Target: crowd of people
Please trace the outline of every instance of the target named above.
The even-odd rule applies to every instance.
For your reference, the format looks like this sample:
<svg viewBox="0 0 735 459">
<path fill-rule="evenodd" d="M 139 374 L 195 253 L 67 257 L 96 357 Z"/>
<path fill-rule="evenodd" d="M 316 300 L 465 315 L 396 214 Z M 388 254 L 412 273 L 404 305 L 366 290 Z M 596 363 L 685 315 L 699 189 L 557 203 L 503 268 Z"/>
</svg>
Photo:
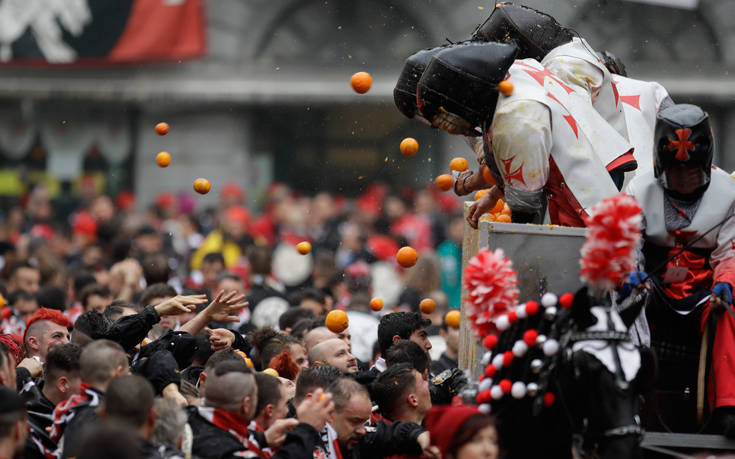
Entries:
<svg viewBox="0 0 735 459">
<path fill-rule="evenodd" d="M 34 189 L 22 206 L 9 210 L 2 226 L 2 333 L 0 343 L 0 457 L 343 457 L 476 457 L 477 448 L 492 457 L 499 450 L 492 418 L 476 409 L 450 404 L 467 380 L 457 366 L 459 329 L 445 320 L 446 313 L 458 306 L 462 223 L 458 200 L 429 190 L 411 190 L 392 195 L 386 186 L 373 185 L 354 201 L 321 193 L 314 197 L 300 196 L 283 185 L 272 185 L 262 214 L 255 216 L 247 209 L 245 190 L 233 183 L 221 186 L 217 208 L 196 212 L 189 196 L 162 195 L 142 214 L 124 197 L 90 196 L 67 218 L 60 218 L 43 187 Z M 347 311 L 350 328 L 336 335 L 325 326 L 325 315 L 334 308 Z M 407 270 L 394 261 L 398 247 L 411 244 L 422 253 L 418 265 Z M 431 297 L 438 304 L 433 314 L 421 314 L 418 302 Z M 380 291 L 386 307 L 374 312 L 368 304 Z M 312 242 L 311 254 L 296 253 L 294 246 L 303 240 Z"/>
</svg>

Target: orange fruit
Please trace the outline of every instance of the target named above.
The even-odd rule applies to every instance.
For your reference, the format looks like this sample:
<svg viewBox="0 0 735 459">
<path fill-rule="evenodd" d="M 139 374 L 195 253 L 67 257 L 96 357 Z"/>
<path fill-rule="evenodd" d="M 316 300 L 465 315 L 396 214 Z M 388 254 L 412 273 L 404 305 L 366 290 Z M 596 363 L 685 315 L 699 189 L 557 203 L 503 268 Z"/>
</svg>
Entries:
<svg viewBox="0 0 735 459">
<path fill-rule="evenodd" d="M 460 311 L 455 309 L 448 312 L 445 316 L 445 321 L 447 325 L 454 328 L 458 328 L 460 324 L 460 320 L 461 316 Z"/>
<path fill-rule="evenodd" d="M 449 174 L 443 174 L 438 176 L 435 180 L 435 184 L 439 189 L 443 191 L 447 191 L 451 189 L 453 185 L 454 181 L 453 177 Z"/>
<path fill-rule="evenodd" d="M 375 297 L 371 299 L 369 304 L 371 309 L 374 311 L 379 311 L 383 308 L 384 304 L 383 300 L 379 297 Z"/>
<path fill-rule="evenodd" d="M 341 333 L 348 328 L 348 318 L 345 312 L 341 310 L 333 310 L 328 313 L 325 322 L 326 327 L 331 331 L 338 334 Z"/>
<path fill-rule="evenodd" d="M 194 190 L 198 193 L 202 194 L 206 194 L 210 191 L 211 185 L 209 181 L 207 179 L 203 178 L 198 178 L 194 181 L 193 186 Z"/>
<path fill-rule="evenodd" d="M 371 87 L 372 83 L 372 78 L 370 74 L 366 72 L 358 72 L 353 74 L 350 80 L 350 83 L 354 91 L 361 94 L 368 92 Z"/>
<path fill-rule="evenodd" d="M 514 88 L 513 83 L 507 80 L 502 80 L 498 85 L 498 89 L 505 97 L 510 96 L 513 92 Z"/>
<path fill-rule="evenodd" d="M 488 212 L 493 213 L 498 213 L 502 211 L 504 207 L 505 204 L 503 200 L 502 199 L 498 199 L 494 207 Z"/>
<path fill-rule="evenodd" d="M 455 157 L 457 158 L 453 158 L 450 162 L 449 168 L 453 171 L 457 171 L 461 172 L 467 170 L 469 166 L 467 161 L 465 158 L 459 157 Z"/>
<path fill-rule="evenodd" d="M 420 310 L 425 314 L 429 314 L 433 313 L 436 307 L 436 303 L 433 299 L 429 298 L 424 298 L 420 303 Z"/>
<path fill-rule="evenodd" d="M 311 245 L 308 241 L 301 241 L 303 242 L 299 242 L 296 246 L 297 249 L 300 254 L 304 255 L 308 254 L 311 250 L 312 246 Z"/>
<path fill-rule="evenodd" d="M 262 371 L 263 374 L 266 374 L 274 377 L 277 378 L 279 377 L 278 371 L 272 368 L 267 368 Z"/>
<path fill-rule="evenodd" d="M 170 163 L 171 159 L 171 155 L 167 152 L 163 151 L 159 153 L 158 153 L 156 157 L 156 161 L 158 165 L 159 166 L 163 168 L 167 167 Z"/>
<path fill-rule="evenodd" d="M 501 214 L 497 216 L 496 221 L 498 222 L 509 223 L 512 221 L 510 216 L 509 215 Z"/>
<path fill-rule="evenodd" d="M 0 307 L 2 307 L 6 305 L 6 300 L 2 294 L 0 294 Z"/>
<path fill-rule="evenodd" d="M 419 148 L 419 145 L 415 138 L 407 137 L 402 140 L 400 144 L 400 150 L 403 155 L 409 157 L 414 156 L 417 152 Z"/>
<path fill-rule="evenodd" d="M 483 189 L 478 191 L 477 191 L 474 196 L 474 200 L 476 201 L 479 200 L 479 199 L 490 191 L 489 189 Z"/>
<path fill-rule="evenodd" d="M 497 183 L 490 170 L 487 166 L 483 166 L 482 170 L 483 178 L 488 185 L 494 185 Z"/>
<path fill-rule="evenodd" d="M 507 204 L 504 204 L 503 211 L 502 209 L 501 214 L 511 216 L 512 214 L 511 210 Z"/>
<path fill-rule="evenodd" d="M 400 248 L 396 255 L 396 260 L 402 267 L 407 268 L 414 266 L 416 263 L 418 258 L 418 254 L 416 250 L 410 246 L 407 246 Z"/>
<path fill-rule="evenodd" d="M 320 402 L 324 399 L 325 395 L 325 394 L 323 391 L 319 396 L 317 401 Z"/>
<path fill-rule="evenodd" d="M 169 127 L 168 123 L 164 122 L 159 122 L 155 127 L 156 132 L 161 136 L 166 135 L 169 131 Z"/>
</svg>

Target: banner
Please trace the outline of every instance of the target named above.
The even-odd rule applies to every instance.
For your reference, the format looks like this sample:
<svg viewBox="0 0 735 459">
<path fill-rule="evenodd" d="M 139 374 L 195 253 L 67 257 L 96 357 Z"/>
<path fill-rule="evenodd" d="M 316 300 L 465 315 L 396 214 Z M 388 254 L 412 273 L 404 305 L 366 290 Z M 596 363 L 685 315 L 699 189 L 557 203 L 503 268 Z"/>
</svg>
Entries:
<svg viewBox="0 0 735 459">
<path fill-rule="evenodd" d="M 205 32 L 203 0 L 0 0 L 0 65 L 94 65 L 121 64 L 183 59 L 200 56 L 205 52 Z"/>
</svg>

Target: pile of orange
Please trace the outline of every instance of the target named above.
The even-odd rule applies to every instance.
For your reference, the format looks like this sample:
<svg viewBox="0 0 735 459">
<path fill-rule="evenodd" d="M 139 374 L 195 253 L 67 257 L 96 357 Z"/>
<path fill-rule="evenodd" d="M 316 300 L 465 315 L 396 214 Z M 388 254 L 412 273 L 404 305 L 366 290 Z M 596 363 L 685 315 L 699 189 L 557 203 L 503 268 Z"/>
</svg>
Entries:
<svg viewBox="0 0 735 459">
<path fill-rule="evenodd" d="M 511 210 L 505 202 L 501 198 L 496 203 L 495 207 L 488 212 L 490 216 L 491 221 L 507 223 L 511 223 Z"/>
</svg>

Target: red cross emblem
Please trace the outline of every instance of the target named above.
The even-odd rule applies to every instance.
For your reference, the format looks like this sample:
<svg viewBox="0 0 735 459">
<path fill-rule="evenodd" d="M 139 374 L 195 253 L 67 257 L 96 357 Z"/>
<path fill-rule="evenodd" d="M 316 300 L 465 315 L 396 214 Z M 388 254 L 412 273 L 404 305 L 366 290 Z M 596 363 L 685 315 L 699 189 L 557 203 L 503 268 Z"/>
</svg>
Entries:
<svg viewBox="0 0 735 459">
<path fill-rule="evenodd" d="M 525 185 L 522 169 L 523 167 L 523 162 L 515 171 L 511 171 L 512 163 L 516 157 L 515 155 L 507 160 L 501 159 L 504 169 L 504 176 L 506 181 L 509 185 L 513 184 L 510 182 L 514 179 L 521 183 Z"/>
<path fill-rule="evenodd" d="M 539 85 L 544 86 L 545 79 L 547 76 L 558 83 L 568 94 L 574 92 L 574 89 L 564 83 L 547 69 L 546 68 L 538 69 L 524 62 L 515 62 L 520 66 L 527 67 L 523 70 L 538 82 Z"/>
<path fill-rule="evenodd" d="M 624 103 L 629 105 L 640 111 L 641 111 L 640 104 L 640 95 L 633 95 L 631 96 L 620 96 L 620 100 Z"/>
<path fill-rule="evenodd" d="M 570 126 L 578 139 L 578 129 L 576 123 L 576 121 L 563 104 L 551 93 L 547 93 L 547 96 L 559 104 L 568 114 L 562 116 L 565 120 Z"/>
<path fill-rule="evenodd" d="M 694 144 L 688 139 L 692 130 L 684 128 L 685 129 L 676 129 L 674 132 L 678 135 L 678 140 L 668 138 L 669 143 L 668 147 L 669 151 L 677 150 L 675 158 L 680 161 L 687 161 L 690 157 L 688 153 L 690 150 L 694 150 Z"/>
</svg>

